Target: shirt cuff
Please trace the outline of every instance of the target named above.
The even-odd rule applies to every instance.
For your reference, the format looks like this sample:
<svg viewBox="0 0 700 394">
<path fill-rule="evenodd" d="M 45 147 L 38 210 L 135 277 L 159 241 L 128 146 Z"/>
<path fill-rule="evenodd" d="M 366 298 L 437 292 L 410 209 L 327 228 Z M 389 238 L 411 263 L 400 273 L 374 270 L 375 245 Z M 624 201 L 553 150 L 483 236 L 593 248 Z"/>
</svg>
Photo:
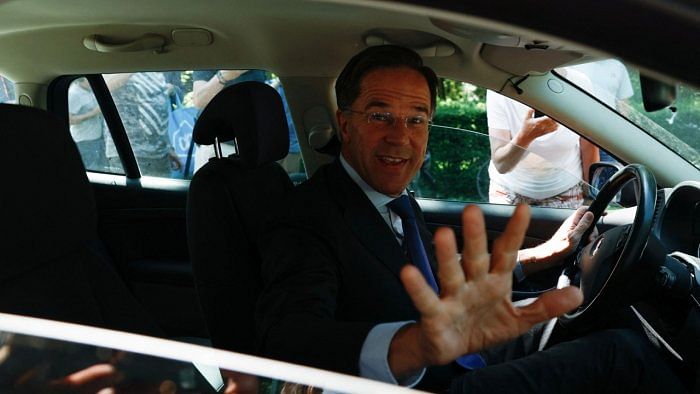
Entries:
<svg viewBox="0 0 700 394">
<path fill-rule="evenodd" d="M 389 346 L 394 336 L 399 329 L 407 324 L 413 323 L 413 321 L 406 321 L 402 322 L 386 323 L 375 325 L 367 336 L 363 344 L 361 351 L 359 364 L 360 376 L 366 378 L 392 384 L 396 384 L 407 387 L 413 387 L 420 382 L 425 373 L 425 368 L 418 373 L 414 375 L 399 381 L 392 374 L 389 366 L 388 359 Z"/>
<path fill-rule="evenodd" d="M 517 261 L 514 269 L 513 272 L 514 277 L 517 283 L 522 282 L 526 277 L 526 276 L 523 271 L 522 265 L 520 261 Z"/>
</svg>

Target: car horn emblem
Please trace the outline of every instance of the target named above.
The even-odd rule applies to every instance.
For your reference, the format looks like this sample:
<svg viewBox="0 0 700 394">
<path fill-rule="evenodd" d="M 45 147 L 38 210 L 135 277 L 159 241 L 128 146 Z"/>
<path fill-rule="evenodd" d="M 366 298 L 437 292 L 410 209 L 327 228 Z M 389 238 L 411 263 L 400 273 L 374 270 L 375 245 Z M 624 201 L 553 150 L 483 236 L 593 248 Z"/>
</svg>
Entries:
<svg viewBox="0 0 700 394">
<path fill-rule="evenodd" d="M 595 256 L 595 255 L 598 251 L 604 239 L 604 236 L 600 236 L 595 242 L 595 243 L 591 249 L 590 256 Z"/>
</svg>

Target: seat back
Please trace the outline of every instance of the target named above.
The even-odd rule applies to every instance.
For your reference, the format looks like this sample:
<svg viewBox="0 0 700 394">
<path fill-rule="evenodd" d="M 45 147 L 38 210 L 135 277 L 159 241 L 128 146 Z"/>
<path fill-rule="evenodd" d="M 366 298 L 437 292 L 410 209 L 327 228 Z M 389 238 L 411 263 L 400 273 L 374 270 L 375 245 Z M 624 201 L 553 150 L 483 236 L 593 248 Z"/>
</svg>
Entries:
<svg viewBox="0 0 700 394">
<path fill-rule="evenodd" d="M 239 152 L 228 157 L 213 158 L 194 174 L 190 185 L 187 204 L 188 242 L 198 296 L 213 346 L 219 348 L 252 354 L 255 350 L 254 314 L 256 302 L 261 289 L 260 258 L 257 248 L 257 240 L 269 216 L 273 214 L 276 205 L 293 186 L 288 175 L 276 161 L 286 157 L 289 145 L 288 128 L 282 100 L 276 90 L 260 82 L 245 82 L 225 88 L 211 101 L 201 114 L 193 131 L 193 139 L 199 144 L 215 144 L 221 141 L 234 140 Z"/>
<path fill-rule="evenodd" d="M 4 312 L 65 321 L 159 336 L 162 332 L 150 315 L 143 310 L 111 265 L 93 248 L 100 243 L 97 234 L 97 213 L 95 201 L 77 148 L 71 137 L 67 126 L 52 114 L 39 109 L 15 105 L 0 104 L 0 146 L 4 147 L 0 160 L 0 166 L 3 170 L 3 190 L 0 197 L 0 311 Z"/>
</svg>

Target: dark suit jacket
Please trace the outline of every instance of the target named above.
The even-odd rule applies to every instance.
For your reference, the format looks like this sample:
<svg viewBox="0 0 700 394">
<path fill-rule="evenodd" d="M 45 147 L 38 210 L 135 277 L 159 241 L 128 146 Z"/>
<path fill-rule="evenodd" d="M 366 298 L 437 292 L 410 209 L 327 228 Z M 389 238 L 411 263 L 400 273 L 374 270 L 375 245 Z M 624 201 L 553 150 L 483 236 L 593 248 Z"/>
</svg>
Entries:
<svg viewBox="0 0 700 394">
<path fill-rule="evenodd" d="M 355 375 L 359 374 L 358 364 L 362 345 L 369 332 L 377 323 L 416 320 L 419 316 L 399 278 L 400 268 L 408 262 L 392 231 L 362 191 L 337 161 L 319 169 L 311 179 L 295 189 L 282 209 L 280 220 L 272 224 L 260 243 L 263 260 L 262 275 L 266 284 L 258 304 L 257 322 L 260 351 L 265 356 Z M 430 368 L 420 387 L 433 389 L 447 387 L 453 366 Z M 418 205 L 412 200 L 427 253 L 433 261 L 432 237 L 426 227 Z"/>
</svg>

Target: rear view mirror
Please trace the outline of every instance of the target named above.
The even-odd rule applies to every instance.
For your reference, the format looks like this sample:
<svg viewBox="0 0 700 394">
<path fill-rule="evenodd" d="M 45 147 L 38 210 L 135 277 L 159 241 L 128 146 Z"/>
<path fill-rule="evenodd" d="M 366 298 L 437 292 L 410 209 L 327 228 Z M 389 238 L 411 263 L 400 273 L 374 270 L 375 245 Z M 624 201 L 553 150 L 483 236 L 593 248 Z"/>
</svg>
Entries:
<svg viewBox="0 0 700 394">
<path fill-rule="evenodd" d="M 640 74 L 640 83 L 644 108 L 648 112 L 654 112 L 670 106 L 675 102 L 677 95 L 677 85 L 667 83 Z M 673 107 L 670 110 L 675 111 Z"/>
</svg>

